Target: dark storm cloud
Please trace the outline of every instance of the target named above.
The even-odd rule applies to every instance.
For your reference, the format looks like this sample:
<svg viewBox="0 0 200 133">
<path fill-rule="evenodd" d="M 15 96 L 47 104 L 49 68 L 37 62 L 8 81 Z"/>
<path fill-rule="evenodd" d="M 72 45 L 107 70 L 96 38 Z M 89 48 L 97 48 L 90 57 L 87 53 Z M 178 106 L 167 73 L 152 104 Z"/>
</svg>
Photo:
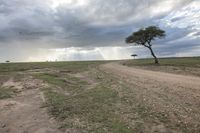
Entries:
<svg viewBox="0 0 200 133">
<path fill-rule="evenodd" d="M 7 27 L 2 27 L 0 38 L 6 40 L 6 39 L 10 40 L 19 38 L 27 40 L 28 39 L 39 39 L 43 37 L 49 36 L 54 38 L 53 34 L 59 34 L 56 30 L 56 28 L 60 28 L 62 31 L 61 40 L 62 38 L 66 39 L 66 42 L 72 42 L 71 39 L 75 42 L 73 44 L 81 45 L 82 42 L 84 46 L 85 45 L 92 45 L 89 43 L 99 42 L 103 42 L 105 36 L 107 41 L 114 37 L 119 38 L 124 31 L 120 34 L 121 33 L 113 33 L 112 31 L 108 34 L 102 35 L 102 31 L 107 29 L 109 24 L 112 30 L 111 26 L 119 24 L 127 26 L 127 23 L 131 23 L 128 21 L 140 21 L 139 24 L 149 22 L 139 20 L 148 16 L 140 12 L 146 13 L 151 12 L 151 8 L 157 8 L 162 2 L 155 0 L 140 0 L 142 1 L 134 0 L 111 0 L 107 1 L 97 0 L 91 0 L 88 6 L 71 8 L 67 6 L 61 5 L 57 7 L 56 12 L 52 10 L 49 6 L 50 0 L 39 1 L 39 0 L 34 1 L 28 0 L 2 0 L 0 3 L 1 18 L 7 23 Z M 168 5 L 175 7 L 179 6 L 186 2 L 183 0 L 179 2 L 175 2 L 175 5 Z M 119 27 L 113 27 L 114 29 Z M 131 24 L 134 26 L 134 23 Z"/>
<path fill-rule="evenodd" d="M 159 25 L 168 32 L 166 40 L 154 42 L 157 44 L 162 43 L 162 44 L 171 43 L 174 41 L 174 45 L 169 45 L 172 46 L 176 45 L 180 47 L 176 42 L 176 40 L 183 38 L 189 34 L 195 32 L 193 36 L 200 36 L 196 29 L 190 30 L 195 26 L 181 27 L 171 27 L 165 24 L 165 20 L 174 23 L 181 21 L 187 18 L 185 15 L 167 18 L 170 12 L 175 12 L 195 1 L 196 0 L 162 0 L 164 1 L 156 0 L 107 0 L 109 1 L 101 0 L 82 0 L 82 5 L 80 0 L 73 1 L 67 0 L 70 3 L 63 3 L 52 6 L 53 0 L 0 0 L 0 44 L 1 49 L 9 49 L 13 46 L 13 50 L 22 51 L 15 47 L 20 45 L 22 49 L 25 45 L 28 49 L 50 48 L 83 47 L 121 46 L 125 46 L 124 42 L 124 38 L 134 31 L 149 25 Z M 192 45 L 194 40 L 189 40 Z"/>
<path fill-rule="evenodd" d="M 94 0 L 96 1 L 91 1 L 90 6 L 84 7 L 77 9 L 73 9 L 66 7 L 59 7 L 56 14 L 57 18 L 57 24 L 62 27 L 64 31 L 62 35 L 64 35 L 64 39 L 68 42 L 68 46 L 100 46 L 110 46 L 117 45 L 115 46 L 124 45 L 124 38 L 134 30 L 147 25 L 154 24 L 154 19 L 159 17 L 176 8 L 188 3 L 188 0 L 184 0 L 177 2 L 173 2 L 176 4 L 168 5 L 167 6 L 172 6 L 172 9 L 170 10 L 157 13 L 152 12 L 152 10 L 159 10 L 159 3 L 162 6 L 166 6 L 166 3 L 155 0 L 145 0 L 139 1 L 135 0 L 130 0 L 126 1 L 122 0 L 108 0 L 110 1 Z"/>
<path fill-rule="evenodd" d="M 0 2 L 0 19 L 2 23 L 2 25 L 0 25 L 0 37 L 1 41 L 17 41 L 26 40 L 39 39 L 43 37 L 44 36 L 52 35 L 54 33 L 53 28 L 54 23 L 51 17 L 52 14 L 48 8 L 41 8 L 46 6 L 37 0 L 33 2 L 32 1 L 18 0 L 12 0 L 6 1 L 8 0 L 4 0 Z"/>
</svg>

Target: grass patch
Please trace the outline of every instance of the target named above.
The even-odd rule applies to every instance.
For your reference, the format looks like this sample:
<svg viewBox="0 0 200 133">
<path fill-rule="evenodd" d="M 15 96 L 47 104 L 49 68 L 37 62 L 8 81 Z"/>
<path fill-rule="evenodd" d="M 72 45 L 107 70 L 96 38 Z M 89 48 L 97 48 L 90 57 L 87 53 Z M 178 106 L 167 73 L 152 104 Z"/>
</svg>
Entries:
<svg viewBox="0 0 200 133">
<path fill-rule="evenodd" d="M 50 84 L 61 86 L 65 86 L 66 82 L 65 80 L 58 77 L 59 76 L 55 74 L 45 73 L 41 73 L 39 74 L 34 74 L 35 77 L 39 79 L 41 79 L 45 81 Z"/>
<path fill-rule="evenodd" d="M 200 76 L 200 57 L 186 57 L 184 58 L 162 58 L 160 59 L 160 63 L 161 64 L 157 65 L 153 63 L 155 61 L 152 59 L 144 59 L 132 60 L 126 61 L 122 64 L 132 67 L 132 66 L 136 67 L 149 70 L 158 71 L 173 73 L 179 74 L 188 75 Z"/>
<path fill-rule="evenodd" d="M 33 74 L 34 77 L 42 80 L 46 82 L 51 85 L 53 85 L 55 89 L 57 87 L 62 88 L 63 91 L 68 91 L 66 92 L 71 94 L 69 95 L 73 95 L 82 91 L 83 90 L 85 85 L 87 85 L 89 84 L 85 81 L 83 81 L 76 77 L 73 77 L 67 74 L 62 75 L 59 73 L 49 74 L 51 73 L 42 73 L 38 74 Z"/>
<path fill-rule="evenodd" d="M 13 89 L 11 88 L 0 88 L 0 99 L 2 99 L 11 98 L 14 93 Z"/>
<path fill-rule="evenodd" d="M 57 69 L 61 71 L 66 71 L 74 73 L 79 72 L 85 71 L 100 64 L 105 63 L 105 61 L 78 61 L 76 62 L 42 62 L 24 63 L 1 63 L 0 66 L 0 72 L 13 72 L 24 71 L 38 69 L 43 69 L 47 68 L 52 69 Z"/>
<path fill-rule="evenodd" d="M 200 57 L 186 57 L 182 58 L 161 58 L 159 59 L 161 67 L 162 66 L 178 66 L 193 67 L 199 67 L 200 65 Z M 142 66 L 155 65 L 154 62 L 154 60 L 152 59 L 138 59 L 136 60 L 130 60 L 126 62 L 125 61 L 125 65 L 132 66 L 136 65 L 137 66 Z"/>
<path fill-rule="evenodd" d="M 101 86 L 100 88 L 100 86 L 93 89 L 87 90 L 79 94 L 72 96 L 66 96 L 57 92 L 54 92 L 50 90 L 46 91 L 47 104 L 49 107 L 51 114 L 63 121 L 63 127 L 68 128 L 72 128 L 87 132 L 95 132 L 99 133 L 103 132 L 124 133 L 131 133 L 131 129 L 129 129 L 125 122 L 122 121 L 119 116 L 115 113 L 116 111 L 116 105 L 119 100 L 118 93 L 115 91 L 109 88 Z"/>
</svg>

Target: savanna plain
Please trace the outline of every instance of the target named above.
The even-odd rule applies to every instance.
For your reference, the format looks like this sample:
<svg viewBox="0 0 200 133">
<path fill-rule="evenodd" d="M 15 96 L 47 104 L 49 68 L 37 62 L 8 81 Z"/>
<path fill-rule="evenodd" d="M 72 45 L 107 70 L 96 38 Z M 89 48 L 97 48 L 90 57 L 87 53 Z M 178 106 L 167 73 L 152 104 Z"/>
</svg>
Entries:
<svg viewBox="0 0 200 133">
<path fill-rule="evenodd" d="M 17 63 L 4 63 L 0 64 L 0 133 L 151 133 L 155 132 L 162 133 L 200 133 L 200 57 L 186 58 L 166 58 L 160 59 L 160 65 L 154 65 L 152 59 L 144 59 L 117 61 L 99 61 L 65 62 Z"/>
</svg>

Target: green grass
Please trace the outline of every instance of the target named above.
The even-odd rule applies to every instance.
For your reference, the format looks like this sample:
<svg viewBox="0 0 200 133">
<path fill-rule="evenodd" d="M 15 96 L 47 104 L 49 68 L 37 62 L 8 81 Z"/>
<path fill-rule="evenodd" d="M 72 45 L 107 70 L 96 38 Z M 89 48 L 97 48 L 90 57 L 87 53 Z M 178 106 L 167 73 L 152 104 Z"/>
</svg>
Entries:
<svg viewBox="0 0 200 133">
<path fill-rule="evenodd" d="M 65 86 L 66 85 L 66 81 L 65 80 L 60 78 L 59 76 L 55 74 L 45 73 L 40 73 L 38 74 L 33 74 L 36 78 L 41 79 L 45 81 L 50 84 L 61 86 Z"/>
<path fill-rule="evenodd" d="M 163 58 L 159 59 L 161 67 L 162 66 L 183 66 L 188 67 L 186 66 L 191 67 L 200 67 L 200 57 L 184 57 L 182 58 Z M 138 66 L 142 66 L 155 65 L 154 62 L 154 60 L 152 59 L 137 59 L 135 60 L 130 60 L 124 63 L 127 64 L 125 65 L 132 66 L 136 65 Z"/>
<path fill-rule="evenodd" d="M 83 87 L 89 84 L 85 81 L 83 81 L 78 78 L 71 76 L 67 74 L 53 73 L 40 73 L 38 74 L 33 74 L 34 77 L 38 79 L 40 79 L 51 85 L 55 88 L 57 87 L 62 88 L 63 91 L 66 91 L 67 89 L 67 94 L 68 92 L 71 96 L 72 95 L 83 90 Z"/>
<path fill-rule="evenodd" d="M 123 65 L 126 65 L 130 67 L 137 67 L 143 69 L 151 70 L 156 71 L 160 71 L 170 73 L 174 73 L 184 75 L 189 75 L 200 76 L 200 57 L 185 57 L 183 58 L 162 58 L 158 60 L 160 60 L 160 64 L 158 65 L 154 64 L 154 60 L 152 59 L 143 59 L 131 60 L 125 61 L 124 60 Z"/>
<path fill-rule="evenodd" d="M 71 128 L 82 131 L 89 132 L 106 133 L 104 132 L 123 133 L 131 133 L 131 129 L 127 126 L 126 122 L 122 121 L 116 113 L 116 105 L 120 100 L 117 92 L 107 86 L 100 85 L 96 87 L 91 89 L 87 89 L 89 84 L 85 81 L 83 81 L 76 77 L 67 74 L 53 73 L 41 73 L 37 74 L 34 74 L 35 77 L 43 80 L 51 85 L 49 89 L 45 89 L 45 96 L 47 100 L 47 104 L 50 113 L 62 123 L 61 126 L 63 128 Z M 60 86 L 63 90 L 62 91 L 55 89 Z M 65 92 L 69 93 L 71 95 L 65 95 Z"/>
<path fill-rule="evenodd" d="M 73 73 L 74 72 L 81 72 L 90 69 L 92 67 L 94 67 L 99 64 L 106 63 L 103 61 L 80 61 L 76 62 L 44 62 L 26 63 L 1 63 L 0 66 L 0 72 L 13 72 L 24 71 L 38 69 L 43 69 L 47 68 L 52 69 L 57 69 L 61 71 L 65 71 Z"/>
<path fill-rule="evenodd" d="M 2 99 L 11 98 L 14 93 L 13 89 L 11 88 L 2 88 L 1 86 L 0 91 L 0 99 Z"/>
<path fill-rule="evenodd" d="M 104 132 L 123 133 L 131 133 L 131 129 L 129 129 L 127 125 L 115 114 L 115 108 L 116 104 L 119 100 L 119 97 L 117 92 L 109 88 L 103 86 L 99 86 L 95 88 L 88 90 L 76 95 L 72 96 L 66 96 L 50 90 L 46 91 L 46 96 L 48 100 L 48 101 L 47 105 L 51 108 L 49 108 L 52 115 L 53 115 L 61 120 L 64 120 L 63 127 L 68 128 L 72 128 L 79 129 L 83 131 L 89 132 L 106 133 Z"/>
</svg>

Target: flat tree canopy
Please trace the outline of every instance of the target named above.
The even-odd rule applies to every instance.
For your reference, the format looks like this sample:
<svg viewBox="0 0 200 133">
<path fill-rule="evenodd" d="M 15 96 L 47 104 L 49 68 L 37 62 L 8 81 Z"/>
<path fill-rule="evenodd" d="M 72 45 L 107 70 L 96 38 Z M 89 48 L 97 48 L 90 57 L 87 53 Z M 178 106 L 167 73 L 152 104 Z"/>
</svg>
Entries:
<svg viewBox="0 0 200 133">
<path fill-rule="evenodd" d="M 136 54 L 132 54 L 133 55 L 130 55 L 134 57 L 138 55 Z"/>
<path fill-rule="evenodd" d="M 131 56 L 134 57 L 134 60 L 136 56 L 139 56 L 136 54 L 132 54 Z"/>
<path fill-rule="evenodd" d="M 165 37 L 166 35 L 165 36 L 165 31 L 160 29 L 159 27 L 155 26 L 149 26 L 149 27 L 142 29 L 139 30 L 135 32 L 131 35 L 126 38 L 126 43 L 134 43 L 134 45 L 141 45 L 149 49 L 151 53 L 151 54 L 154 58 L 155 60 L 155 64 L 159 64 L 158 58 L 156 56 L 153 51 L 152 46 L 152 41 L 156 39 L 156 38 L 160 38 L 158 39 Z"/>
</svg>

